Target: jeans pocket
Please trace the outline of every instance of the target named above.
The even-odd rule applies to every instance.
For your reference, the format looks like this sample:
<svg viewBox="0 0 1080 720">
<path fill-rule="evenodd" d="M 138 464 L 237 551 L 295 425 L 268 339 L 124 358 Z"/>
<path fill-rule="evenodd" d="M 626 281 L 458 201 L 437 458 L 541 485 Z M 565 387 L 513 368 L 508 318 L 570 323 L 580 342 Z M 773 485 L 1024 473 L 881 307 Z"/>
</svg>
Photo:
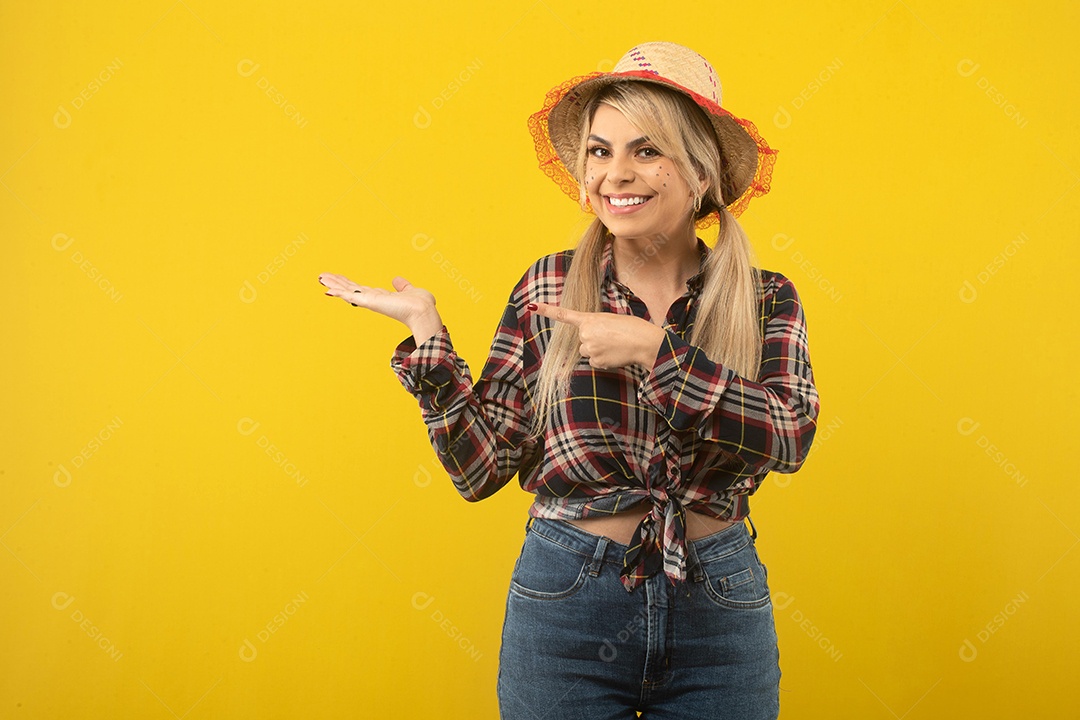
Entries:
<svg viewBox="0 0 1080 720">
<path fill-rule="evenodd" d="M 590 558 L 566 547 L 537 532 L 529 530 L 511 577 L 510 590 L 517 595 L 540 600 L 556 600 L 571 596 L 581 588 L 587 577 Z"/>
<path fill-rule="evenodd" d="M 748 543 L 737 551 L 718 557 L 708 559 L 702 562 L 701 566 L 706 594 L 715 604 L 732 609 L 754 609 L 761 608 L 769 604 L 771 600 L 766 578 L 766 569 L 760 560 L 752 543 Z"/>
</svg>

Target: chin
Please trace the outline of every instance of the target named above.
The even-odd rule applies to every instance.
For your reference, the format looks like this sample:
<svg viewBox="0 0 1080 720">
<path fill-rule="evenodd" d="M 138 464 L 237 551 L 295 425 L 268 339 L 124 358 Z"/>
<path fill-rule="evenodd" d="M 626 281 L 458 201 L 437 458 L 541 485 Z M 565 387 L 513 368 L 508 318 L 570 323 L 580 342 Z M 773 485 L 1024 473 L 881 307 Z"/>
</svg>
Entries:
<svg viewBox="0 0 1080 720">
<path fill-rule="evenodd" d="M 654 235 L 667 232 L 655 223 L 647 220 L 641 220 L 634 218 L 601 218 L 601 221 L 611 234 L 618 236 L 645 236 Z"/>
</svg>

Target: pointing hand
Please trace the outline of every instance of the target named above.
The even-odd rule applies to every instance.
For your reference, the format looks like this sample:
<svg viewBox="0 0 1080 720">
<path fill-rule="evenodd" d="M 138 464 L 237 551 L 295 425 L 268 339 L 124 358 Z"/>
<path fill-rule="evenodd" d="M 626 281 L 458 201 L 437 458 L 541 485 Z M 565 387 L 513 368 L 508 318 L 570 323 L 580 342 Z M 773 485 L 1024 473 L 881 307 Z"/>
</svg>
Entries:
<svg viewBox="0 0 1080 720">
<path fill-rule="evenodd" d="M 545 303 L 530 303 L 527 309 L 542 316 L 573 325 L 577 328 L 580 345 L 579 351 L 582 356 L 588 359 L 591 366 L 598 369 L 612 369 L 637 364 L 650 371 L 667 332 L 663 328 L 638 316 L 603 312 L 584 312 Z"/>
</svg>

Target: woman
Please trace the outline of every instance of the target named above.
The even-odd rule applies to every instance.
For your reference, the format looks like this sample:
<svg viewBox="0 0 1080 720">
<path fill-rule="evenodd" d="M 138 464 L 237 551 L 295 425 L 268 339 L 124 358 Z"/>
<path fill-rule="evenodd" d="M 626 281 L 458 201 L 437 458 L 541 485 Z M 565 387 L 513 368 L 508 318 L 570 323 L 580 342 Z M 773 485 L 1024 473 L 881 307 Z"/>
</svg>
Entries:
<svg viewBox="0 0 1080 720">
<path fill-rule="evenodd" d="M 769 471 L 795 473 L 811 446 L 819 408 L 799 296 L 788 277 L 752 266 L 750 244 L 735 218 L 752 198 L 767 192 L 775 153 L 749 123 L 721 108 L 719 81 L 704 57 L 673 43 L 645 43 L 629 51 L 612 71 L 575 78 L 555 88 L 529 123 L 543 170 L 596 216 L 576 248 L 541 257 L 523 274 L 509 298 L 481 375 L 475 383 L 453 346 L 430 293 L 396 276 L 393 292 L 354 283 L 339 275 L 320 275 L 330 294 L 402 321 L 413 333 L 396 348 L 390 363 L 401 383 L 418 399 L 433 446 L 460 493 L 472 502 L 489 496 L 518 475 L 523 488 L 535 494 L 520 555 L 511 578 L 500 655 L 498 691 L 502 717 L 615 718 L 774 718 L 778 715 L 779 655 L 765 570 L 746 525 L 748 500 Z M 696 237 L 696 229 L 720 220 L 715 250 Z"/>
</svg>

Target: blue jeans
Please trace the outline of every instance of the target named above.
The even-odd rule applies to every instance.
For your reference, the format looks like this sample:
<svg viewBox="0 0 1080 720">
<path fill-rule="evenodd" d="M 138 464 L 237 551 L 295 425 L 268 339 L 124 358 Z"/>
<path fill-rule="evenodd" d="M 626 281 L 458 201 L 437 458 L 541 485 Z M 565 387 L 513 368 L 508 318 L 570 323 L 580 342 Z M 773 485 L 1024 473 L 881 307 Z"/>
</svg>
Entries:
<svg viewBox="0 0 1080 720">
<path fill-rule="evenodd" d="M 765 566 L 760 562 L 753 539 L 742 522 L 688 544 L 688 580 L 675 587 L 659 572 L 629 594 L 618 579 L 625 546 L 564 521 L 529 518 L 522 549 L 511 577 L 499 659 L 498 696 L 502 720 L 580 720 L 634 719 L 639 710 L 645 720 L 705 718 L 739 720 L 775 720 L 779 712 L 779 653 Z"/>
</svg>

